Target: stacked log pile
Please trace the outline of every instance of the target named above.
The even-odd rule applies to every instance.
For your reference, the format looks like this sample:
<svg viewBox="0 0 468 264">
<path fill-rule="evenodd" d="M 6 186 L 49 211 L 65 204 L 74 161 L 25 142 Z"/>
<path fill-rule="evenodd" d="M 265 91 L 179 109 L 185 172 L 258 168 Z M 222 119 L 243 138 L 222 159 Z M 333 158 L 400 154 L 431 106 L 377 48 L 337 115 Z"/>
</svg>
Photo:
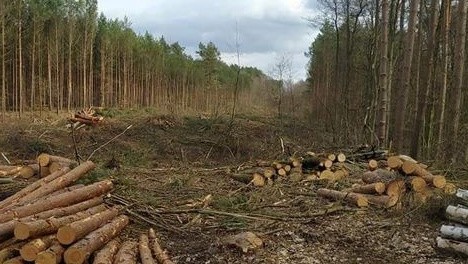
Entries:
<svg viewBox="0 0 468 264">
<path fill-rule="evenodd" d="M 70 125 L 69 126 L 75 128 L 73 129 L 78 129 L 83 127 L 86 126 L 95 126 L 99 124 L 104 118 L 96 113 L 92 108 L 87 108 L 89 109 L 84 109 L 79 111 L 74 114 L 74 116 L 69 118 Z"/>
<path fill-rule="evenodd" d="M 446 217 L 449 221 L 449 223 L 442 225 L 440 229 L 440 235 L 436 238 L 437 248 L 442 251 L 468 256 L 468 190 L 458 189 L 456 193 L 458 204 L 457 206 L 449 205 L 446 209 Z"/>
<path fill-rule="evenodd" d="M 24 263 L 28 262 L 43 263 L 88 263 L 94 259 L 94 263 L 112 263 L 115 257 L 115 263 L 136 263 L 137 252 L 141 252 L 143 263 L 155 263 L 151 252 L 155 252 L 155 257 L 166 261 L 165 263 L 171 263 L 159 244 L 153 231 L 141 237 L 137 251 L 136 242 L 125 242 L 120 245 L 117 240 L 120 233 L 129 223 L 129 218 L 123 214 L 124 207 L 106 205 L 104 199 L 111 191 L 114 185 L 110 180 L 104 180 L 88 185 L 76 184 L 76 181 L 95 168 L 95 163 L 87 161 L 79 165 L 65 158 L 43 154 L 37 158 L 37 164 L 41 167 L 49 167 L 55 162 L 61 163 L 59 168 L 46 176 L 41 178 L 0 202 L 0 263 Z M 71 170 L 70 164 L 76 166 Z"/>
</svg>

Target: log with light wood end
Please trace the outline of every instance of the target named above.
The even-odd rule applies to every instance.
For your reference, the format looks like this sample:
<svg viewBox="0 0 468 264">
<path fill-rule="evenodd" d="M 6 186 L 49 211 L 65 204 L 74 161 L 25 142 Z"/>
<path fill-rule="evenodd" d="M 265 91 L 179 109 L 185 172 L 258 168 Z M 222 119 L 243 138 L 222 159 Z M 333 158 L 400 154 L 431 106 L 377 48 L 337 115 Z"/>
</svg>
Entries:
<svg viewBox="0 0 468 264">
<path fill-rule="evenodd" d="M 441 175 L 436 175 L 428 174 L 424 176 L 421 177 L 426 181 L 426 183 L 432 186 L 437 188 L 442 189 L 446 186 L 447 182 L 445 177 Z"/>
<path fill-rule="evenodd" d="M 117 254 L 115 258 L 114 264 L 136 264 L 137 262 L 137 243 L 133 241 L 127 241 L 122 244 L 122 245 L 117 253 Z"/>
<path fill-rule="evenodd" d="M 8 247 L 1 250 L 0 251 L 0 263 L 2 263 L 7 260 L 16 256 L 17 254 L 17 249 L 10 247 Z"/>
<path fill-rule="evenodd" d="M 364 195 L 355 193 L 350 193 L 337 191 L 323 188 L 322 188 L 317 191 L 317 195 L 327 198 L 335 200 L 344 200 L 348 202 L 358 206 L 359 207 L 367 207 L 369 202 L 367 198 Z"/>
<path fill-rule="evenodd" d="M 148 237 L 149 237 L 152 250 L 155 257 L 159 264 L 174 264 L 170 259 L 170 258 L 166 251 L 162 249 L 161 245 L 160 245 L 154 229 L 150 228 L 148 233 Z"/>
<path fill-rule="evenodd" d="M 388 167 L 392 168 L 390 169 L 398 170 L 402 167 L 403 163 L 403 161 L 397 156 L 391 156 L 393 157 L 388 157 L 387 160 Z"/>
<path fill-rule="evenodd" d="M 335 173 L 330 170 L 325 170 L 320 173 L 320 179 L 325 179 L 331 181 L 336 181 L 337 179 L 335 177 Z"/>
<path fill-rule="evenodd" d="M 93 252 L 101 248 L 108 242 L 114 238 L 127 226 L 129 222 L 129 218 L 125 215 L 121 215 L 116 218 L 109 223 L 87 235 L 86 237 L 80 240 L 71 246 L 65 251 L 64 255 L 64 259 L 66 264 L 81 264 L 85 262 Z"/>
<path fill-rule="evenodd" d="M 65 250 L 65 249 L 59 242 L 55 241 L 54 241 L 50 247 L 44 251 L 38 253 L 35 262 L 37 264 L 57 264 L 61 263 L 62 259 L 62 256 Z"/>
<path fill-rule="evenodd" d="M 381 182 L 377 182 L 377 183 L 366 184 L 364 185 L 360 185 L 347 189 L 347 191 L 356 193 L 369 194 L 382 194 L 384 193 L 386 189 L 386 185 L 385 184 Z"/>
<path fill-rule="evenodd" d="M 19 172 L 19 175 L 21 178 L 28 179 L 34 176 L 35 175 L 39 174 L 40 166 L 37 164 L 30 164 L 32 165 L 28 165 L 22 166 Z"/>
<path fill-rule="evenodd" d="M 35 239 L 30 242 L 26 243 L 20 250 L 20 254 L 23 259 L 27 261 L 34 261 L 39 253 L 45 250 L 52 245 L 53 241 L 54 241 L 55 237 L 54 235 L 44 237 Z"/>
<path fill-rule="evenodd" d="M 381 195 L 363 194 L 368 200 L 369 202 L 369 204 L 377 205 L 377 206 L 385 208 L 389 208 L 395 206 L 398 202 L 399 198 L 395 196 Z"/>
<path fill-rule="evenodd" d="M 346 155 L 343 153 L 339 153 L 336 158 L 337 161 L 341 163 L 345 162 L 346 160 Z"/>
<path fill-rule="evenodd" d="M 66 163 L 70 164 L 75 163 L 73 160 L 66 158 L 58 156 L 50 155 L 45 153 L 41 153 L 37 158 L 37 161 L 39 165 L 43 167 L 47 166 L 52 162 L 59 162 Z"/>
<path fill-rule="evenodd" d="M 4 262 L 2 263 L 5 264 L 23 264 L 27 262 L 20 256 L 18 256 L 7 260 Z"/>
<path fill-rule="evenodd" d="M 103 211 L 101 211 L 87 217 L 62 226 L 58 229 L 57 234 L 57 238 L 60 243 L 64 245 L 69 245 L 82 238 L 91 232 L 95 230 L 101 226 L 105 224 L 114 218 L 119 214 L 121 208 L 116 207 Z"/>
<path fill-rule="evenodd" d="M 371 172 L 372 171 L 378 168 L 378 164 L 379 165 L 377 161 L 372 159 L 370 160 L 369 160 L 368 164 L 368 168 Z"/>
<path fill-rule="evenodd" d="M 140 237 L 138 246 L 139 248 L 139 253 L 142 264 L 155 264 L 155 260 L 153 258 L 151 250 L 149 246 L 149 239 L 147 235 L 145 234 L 141 234 Z"/>
<path fill-rule="evenodd" d="M 113 264 L 116 255 L 120 247 L 120 243 L 119 240 L 115 239 L 108 243 L 101 249 L 97 252 L 96 253 L 94 259 L 93 264 Z"/>
<path fill-rule="evenodd" d="M 382 182 L 386 184 L 390 182 L 395 180 L 398 176 L 395 172 L 393 172 L 381 169 L 375 169 L 377 170 L 365 172 L 361 177 L 362 181 L 366 183 L 371 183 Z"/>
<path fill-rule="evenodd" d="M 385 193 L 389 196 L 397 197 L 401 197 L 405 192 L 406 191 L 405 182 L 404 180 L 398 180 L 400 179 L 392 181 L 391 182 L 387 184 Z"/>
<path fill-rule="evenodd" d="M 427 187 L 426 181 L 421 177 L 414 176 L 408 178 L 407 181 L 413 191 L 421 193 L 425 191 Z"/>
</svg>

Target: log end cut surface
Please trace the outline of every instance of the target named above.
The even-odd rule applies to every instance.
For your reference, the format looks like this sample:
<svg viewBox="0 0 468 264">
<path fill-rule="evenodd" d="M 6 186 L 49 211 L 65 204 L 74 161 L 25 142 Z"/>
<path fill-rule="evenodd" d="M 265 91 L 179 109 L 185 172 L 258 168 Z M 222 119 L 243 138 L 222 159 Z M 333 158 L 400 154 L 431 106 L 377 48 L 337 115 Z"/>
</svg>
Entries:
<svg viewBox="0 0 468 264">
<path fill-rule="evenodd" d="M 65 251 L 64 256 L 65 263 L 70 264 L 81 264 L 85 262 L 86 258 L 86 252 L 80 249 L 76 248 L 69 248 L 69 249 Z"/>
<path fill-rule="evenodd" d="M 14 230 L 14 234 L 15 238 L 20 240 L 24 240 L 30 237 L 30 233 L 29 226 L 25 223 L 21 223 L 21 222 L 16 224 Z"/>
<path fill-rule="evenodd" d="M 75 230 L 69 226 L 64 226 L 60 228 L 57 233 L 57 238 L 60 243 L 64 245 L 69 245 L 73 243 L 76 239 L 76 237 Z"/>
</svg>

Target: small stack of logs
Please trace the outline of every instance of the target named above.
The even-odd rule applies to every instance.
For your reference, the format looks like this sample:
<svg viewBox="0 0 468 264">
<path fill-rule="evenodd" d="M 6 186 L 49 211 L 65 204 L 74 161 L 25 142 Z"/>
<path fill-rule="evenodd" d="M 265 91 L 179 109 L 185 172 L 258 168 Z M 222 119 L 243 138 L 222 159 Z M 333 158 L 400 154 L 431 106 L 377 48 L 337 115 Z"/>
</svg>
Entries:
<svg viewBox="0 0 468 264">
<path fill-rule="evenodd" d="M 92 108 L 87 108 L 89 109 L 84 109 L 79 111 L 75 113 L 73 117 L 71 117 L 68 119 L 70 122 L 69 127 L 71 127 L 75 129 L 76 130 L 85 126 L 95 126 L 100 123 L 103 119 L 103 117 L 97 114 Z"/>
<path fill-rule="evenodd" d="M 120 248 L 116 239 L 121 232 L 129 223 L 129 218 L 123 214 L 124 208 L 119 206 L 109 206 L 105 204 L 104 197 L 109 196 L 114 184 L 107 179 L 87 186 L 74 183 L 96 167 L 92 161 L 87 161 L 80 164 L 70 163 L 65 158 L 42 154 L 36 159 L 40 168 L 47 168 L 50 174 L 33 182 L 13 195 L 0 202 L 0 258 L 0 262 L 9 264 L 30 262 L 41 263 L 86 263 L 93 259 L 93 253 L 98 251 L 93 263 L 112 263 L 111 259 L 115 258 L 115 263 L 137 263 L 133 260 L 136 255 L 135 242 L 124 242 Z M 168 259 L 160 247 L 153 230 L 149 234 L 156 257 L 160 254 L 160 259 Z M 143 258 L 148 259 L 148 237 L 143 235 L 140 241 L 140 252 L 146 252 L 142 257 L 142 263 L 155 263 L 150 261 L 143 261 Z M 50 173 L 53 162 L 59 162 L 59 168 Z M 77 167 L 71 169 L 72 164 Z"/>
<path fill-rule="evenodd" d="M 382 207 L 389 208 L 401 203 L 406 196 L 423 203 L 430 197 L 434 191 L 441 190 L 447 193 L 452 193 L 455 189 L 454 184 L 448 184 L 444 176 L 440 175 L 435 175 L 428 171 L 426 165 L 422 164 L 407 156 L 401 155 L 388 157 L 386 160 L 369 160 L 368 165 L 368 171 L 363 173 L 360 178 L 358 183 L 349 188 L 339 191 L 327 189 L 318 189 L 318 195 L 335 200 L 345 200 L 350 203 L 364 208 L 370 204 Z"/>
<path fill-rule="evenodd" d="M 271 162 L 265 161 L 258 161 L 254 167 L 230 175 L 230 177 L 238 181 L 260 187 L 271 184 L 275 181 L 286 179 L 294 182 L 298 182 L 304 180 L 318 180 L 337 181 L 350 175 L 344 164 L 346 157 L 343 153 L 335 154 L 317 154 L 310 152 L 303 158 L 292 157 L 288 160 L 276 161 Z"/>
<path fill-rule="evenodd" d="M 446 209 L 446 218 L 451 222 L 446 225 L 442 225 L 440 229 L 440 234 L 436 240 L 437 244 L 437 248 L 443 251 L 468 256 L 468 190 L 458 189 L 456 193 L 457 200 L 458 204 L 457 206 L 449 205 Z"/>
</svg>

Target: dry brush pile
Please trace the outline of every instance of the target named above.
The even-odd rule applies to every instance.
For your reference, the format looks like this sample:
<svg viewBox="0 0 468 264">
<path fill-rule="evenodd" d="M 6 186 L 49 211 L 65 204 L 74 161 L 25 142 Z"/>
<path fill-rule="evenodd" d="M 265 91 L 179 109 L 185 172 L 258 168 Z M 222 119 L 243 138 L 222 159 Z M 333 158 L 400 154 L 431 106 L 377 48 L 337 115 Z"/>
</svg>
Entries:
<svg viewBox="0 0 468 264">
<path fill-rule="evenodd" d="M 61 157 L 42 154 L 37 159 L 37 164 L 26 166 L 37 168 L 32 176 L 43 176 L 14 194 L 0 202 L 0 237 L 2 241 L 0 245 L 0 263 L 24 263 L 28 262 L 47 263 L 137 263 L 138 256 L 142 263 L 157 263 L 153 256 L 161 263 L 171 263 L 166 253 L 161 249 L 154 230 L 150 229 L 149 234 L 142 234 L 138 241 L 128 240 L 120 242 L 118 237 L 131 220 L 124 213 L 124 207 L 106 205 L 104 197 L 109 196 L 114 184 L 109 180 L 100 181 L 89 185 L 75 184 L 76 181 L 95 168 L 95 163 L 88 161 L 78 164 L 68 159 Z M 18 170 L 13 175 L 22 171 Z"/>
<path fill-rule="evenodd" d="M 332 154 L 327 153 L 317 154 L 309 152 L 302 157 L 292 157 L 287 160 L 270 162 L 260 161 L 253 167 L 231 174 L 231 178 L 249 184 L 260 187 L 270 185 L 283 180 L 294 182 L 311 182 L 315 185 L 325 185 L 329 188 L 320 188 L 316 190 L 318 196 L 333 200 L 342 200 L 359 207 L 366 207 L 370 205 L 386 208 L 400 206 L 408 201 L 422 203 L 427 202 L 432 195 L 439 192 L 453 194 L 456 190 L 455 186 L 447 181 L 444 175 L 436 175 L 429 171 L 427 166 L 405 155 L 397 155 L 387 156 L 387 151 L 373 151 L 360 154 L 352 154 L 348 160 L 344 153 Z M 361 168 L 366 167 L 365 171 L 353 169 L 357 167 Z M 337 186 L 332 189 L 328 186 Z"/>
</svg>

